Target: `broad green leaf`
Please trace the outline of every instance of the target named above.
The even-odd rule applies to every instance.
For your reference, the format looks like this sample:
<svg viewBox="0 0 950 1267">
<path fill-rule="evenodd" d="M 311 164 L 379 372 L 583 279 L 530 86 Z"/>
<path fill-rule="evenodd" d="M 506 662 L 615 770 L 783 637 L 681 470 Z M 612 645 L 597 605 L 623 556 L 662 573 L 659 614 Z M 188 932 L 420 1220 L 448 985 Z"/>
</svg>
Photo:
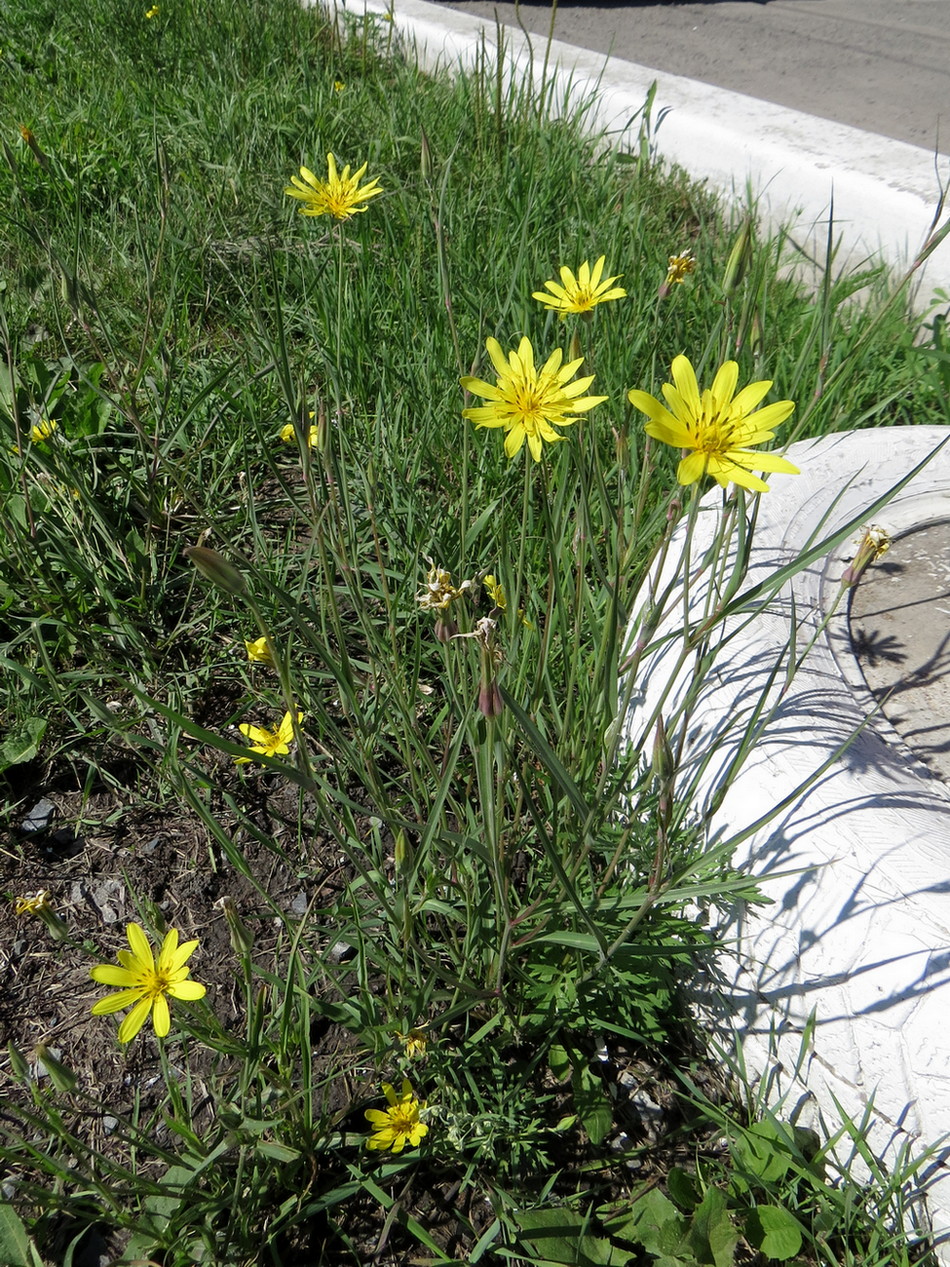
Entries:
<svg viewBox="0 0 950 1267">
<path fill-rule="evenodd" d="M 750 1243 L 770 1260 L 785 1261 L 793 1257 L 800 1251 L 803 1242 L 802 1229 L 797 1219 L 784 1207 L 765 1205 L 752 1210 L 746 1222 L 745 1234 Z"/>
<path fill-rule="evenodd" d="M 633 1255 L 628 1251 L 613 1245 L 606 1238 L 589 1234 L 590 1218 L 579 1211 L 564 1207 L 551 1207 L 523 1212 L 516 1218 L 524 1240 L 539 1257 L 553 1264 L 563 1264 L 567 1267 L 622 1267 L 632 1261 Z"/>
<path fill-rule="evenodd" d="M 698 1261 L 720 1267 L 731 1267 L 734 1261 L 734 1249 L 739 1237 L 730 1219 L 725 1194 L 716 1188 L 708 1188 L 693 1216 L 690 1232 L 690 1243 Z"/>
<path fill-rule="evenodd" d="M 613 1123 L 613 1114 L 611 1105 L 605 1093 L 601 1077 L 583 1060 L 575 1065 L 572 1075 L 572 1086 L 577 1112 L 592 1143 L 596 1147 L 602 1144 Z"/>
<path fill-rule="evenodd" d="M 6 1267 L 39 1267 L 41 1260 L 35 1252 L 24 1224 L 9 1204 L 5 1202 L 0 1205 L 0 1262 Z"/>
</svg>

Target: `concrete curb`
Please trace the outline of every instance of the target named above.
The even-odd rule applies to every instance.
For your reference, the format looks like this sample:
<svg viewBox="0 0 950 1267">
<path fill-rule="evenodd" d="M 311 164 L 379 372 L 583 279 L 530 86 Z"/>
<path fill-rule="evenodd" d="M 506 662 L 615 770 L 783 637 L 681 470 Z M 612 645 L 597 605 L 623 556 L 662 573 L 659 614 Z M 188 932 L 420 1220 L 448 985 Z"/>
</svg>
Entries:
<svg viewBox="0 0 950 1267">
<path fill-rule="evenodd" d="M 744 206 L 750 189 L 757 198 L 760 215 L 770 227 L 789 226 L 793 240 L 815 259 L 824 259 L 832 199 L 837 269 L 856 268 L 881 256 L 895 270 L 907 269 L 928 235 L 938 204 L 941 179 L 950 184 L 950 159 L 923 149 L 695 81 L 593 53 L 555 41 L 550 45 L 549 68 L 558 78 L 554 99 L 576 104 L 595 98 L 587 117 L 591 130 L 603 130 L 616 144 L 632 146 L 636 139 L 640 112 L 652 83 L 658 84 L 653 111 L 657 152 Z M 335 0 L 341 12 L 392 16 L 394 29 L 426 70 L 472 68 L 483 47 L 497 53 L 497 30 L 482 19 L 421 0 Z M 505 27 L 504 48 L 510 74 L 540 76 L 545 61 L 546 41 Z M 921 311 L 929 307 L 934 289 L 950 290 L 950 238 L 937 249 L 923 270 L 916 304 Z"/>
<path fill-rule="evenodd" d="M 752 873 L 773 905 L 759 910 L 738 905 L 722 931 L 737 953 L 720 964 L 732 987 L 704 999 L 702 1010 L 724 1037 L 740 1042 L 750 1071 L 770 1085 L 770 1103 L 799 1118 L 817 1105 L 833 1126 L 841 1121 L 834 1100 L 857 1122 L 874 1154 L 894 1165 L 902 1146 L 937 1148 L 923 1169 L 935 1231 L 950 1231 L 950 869 L 950 791 L 904 743 L 875 707 L 851 646 L 846 603 L 835 610 L 841 575 L 857 550 L 858 529 L 797 574 L 754 612 L 731 616 L 691 714 L 679 778 L 697 810 L 717 803 L 723 780 L 729 787 L 708 824 L 710 847 L 736 841 L 733 864 Z M 794 444 L 785 451 L 803 473 L 769 476 L 771 490 L 760 502 L 744 593 L 856 518 L 866 524 L 867 509 L 947 440 L 947 428 L 923 426 L 840 433 Z M 684 672 L 668 690 L 681 642 L 682 607 L 676 603 L 654 633 L 658 645 L 642 660 L 624 730 L 632 744 L 649 730 L 657 707 L 670 721 L 689 684 Z M 944 447 L 873 519 L 895 537 L 950 509 L 950 447 Z M 691 557 L 700 559 L 719 522 L 722 494 L 715 487 L 701 502 Z M 729 770 L 744 731 L 763 696 L 775 710 L 738 772 Z M 801 651 L 815 641 L 790 684 L 772 666 L 787 663 L 789 644 Z M 709 580 L 708 571 L 694 576 L 689 597 L 698 622 Z M 813 1048 L 800 1057 L 814 1015 Z M 950 1264 L 950 1244 L 942 1244 L 940 1261 Z M 673 578 L 669 563 L 658 590 Z M 668 559 L 680 554 L 675 539 Z"/>
</svg>

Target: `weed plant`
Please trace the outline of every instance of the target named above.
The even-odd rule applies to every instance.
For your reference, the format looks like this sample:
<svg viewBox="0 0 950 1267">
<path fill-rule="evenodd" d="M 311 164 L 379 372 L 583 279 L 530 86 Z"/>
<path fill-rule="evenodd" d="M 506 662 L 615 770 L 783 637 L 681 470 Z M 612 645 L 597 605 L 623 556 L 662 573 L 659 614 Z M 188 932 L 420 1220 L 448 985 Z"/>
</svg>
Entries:
<svg viewBox="0 0 950 1267">
<path fill-rule="evenodd" d="M 730 223 L 707 192 L 652 159 L 647 107 L 625 151 L 585 138 L 582 110 L 553 122 L 545 84 L 504 85 L 488 63 L 452 82 L 424 77 L 401 53 L 385 21 L 341 22 L 287 0 L 162 0 L 133 12 L 105 0 L 74 6 L 7 1 L 3 21 L 0 547 L 3 792 L 11 825 L 46 791 L 69 811 L 67 836 L 10 837 L 6 885 L 19 910 L 0 1156 L 6 1172 L 0 1258 L 13 1264 L 82 1263 L 99 1235 L 117 1262 L 248 1264 L 383 1261 L 572 1263 L 911 1262 L 900 1202 L 912 1165 L 859 1201 L 829 1154 L 774 1117 L 757 1124 L 688 1087 L 673 1094 L 662 1148 L 623 1103 L 617 1069 L 700 1071 L 704 1061 L 680 991 L 711 942 L 688 905 L 757 894 L 706 834 L 675 774 L 687 709 L 657 720 L 629 752 L 619 739 L 637 668 L 626 631 L 646 570 L 703 490 L 676 484 L 676 456 L 649 441 L 626 390 L 656 391 L 685 351 L 704 383 L 735 358 L 740 382 L 775 380 L 769 399 L 799 403 L 784 433 L 941 420 L 942 326 L 927 356 L 878 268 L 836 277 L 811 295 L 779 277 L 785 243 L 760 241 L 750 212 Z M 485 340 L 506 356 L 527 337 L 541 365 L 558 348 L 602 403 L 581 405 L 537 460 L 460 415 L 495 377 Z M 304 166 L 324 183 L 328 152 L 380 189 L 347 219 L 299 217 L 283 190 Z M 533 297 L 546 280 L 603 256 L 625 294 L 565 322 Z M 743 583 L 730 543 L 745 532 L 755 498 L 733 489 L 723 496 L 719 562 L 732 567 L 726 602 L 684 633 L 684 659 L 708 668 L 709 637 Z M 96 982 L 132 990 L 118 1040 Z M 696 270 L 666 282 L 670 257 L 690 252 Z M 642 1168 L 669 1193 L 637 1199 Z M 725 1158 L 705 1138 L 737 1140 Z"/>
</svg>

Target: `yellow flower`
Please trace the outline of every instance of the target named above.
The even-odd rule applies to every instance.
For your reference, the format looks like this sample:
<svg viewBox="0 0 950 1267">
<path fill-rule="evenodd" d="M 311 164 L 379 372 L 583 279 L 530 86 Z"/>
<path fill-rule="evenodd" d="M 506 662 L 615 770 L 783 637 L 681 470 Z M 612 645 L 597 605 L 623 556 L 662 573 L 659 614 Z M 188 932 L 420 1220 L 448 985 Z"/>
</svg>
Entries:
<svg viewBox="0 0 950 1267">
<path fill-rule="evenodd" d="M 281 440 L 285 442 L 292 442 L 296 440 L 296 431 L 293 423 L 289 423 L 282 428 L 279 434 Z M 318 445 L 318 429 L 316 425 L 310 425 L 307 437 L 308 447 L 312 449 Z M 312 411 L 309 416 L 313 419 L 314 415 Z"/>
<path fill-rule="evenodd" d="M 672 361 L 673 384 L 663 384 L 662 392 L 669 409 L 653 396 L 638 390 L 628 391 L 628 400 L 649 418 L 645 428 L 647 434 L 669 445 L 691 451 L 679 464 L 677 477 L 680 484 L 689 485 L 708 473 L 723 488 L 730 481 L 753 491 L 768 491 L 768 486 L 750 470 L 799 474 L 798 468 L 779 455 L 768 452 L 753 453 L 749 447 L 773 439 L 775 427 L 787 419 L 795 407 L 793 401 L 781 401 L 756 409 L 773 384 L 769 380 L 752 383 L 736 394 L 739 366 L 731 360 L 721 365 L 711 387 L 700 393 L 693 366 L 683 354 Z"/>
<path fill-rule="evenodd" d="M 486 574 L 483 579 L 483 585 L 486 593 L 493 607 L 503 612 L 507 612 L 507 601 L 503 587 L 492 574 Z M 532 630 L 533 626 L 525 617 L 524 608 L 518 608 L 518 615 L 523 625 Z"/>
<path fill-rule="evenodd" d="M 437 566 L 429 559 L 429 568 L 425 585 L 416 596 L 416 600 L 422 609 L 443 613 L 468 590 L 472 588 L 471 580 L 463 581 L 459 587 L 453 586 L 451 573 Z"/>
<path fill-rule="evenodd" d="M 93 1015 L 111 1014 L 131 1005 L 131 1010 L 121 1023 L 118 1032 L 118 1041 L 126 1044 L 136 1036 L 151 1012 L 154 1031 L 158 1037 L 166 1037 L 170 1028 L 170 1014 L 166 996 L 193 1001 L 201 998 L 207 993 L 204 986 L 188 978 L 190 970 L 185 963 L 198 945 L 197 939 L 179 945 L 178 929 L 171 929 L 164 938 L 156 965 L 151 947 L 143 929 L 135 923 L 129 923 L 126 929 L 130 950 L 118 951 L 119 966 L 108 964 L 97 965 L 90 970 L 91 978 L 101 984 L 121 987 L 119 992 L 97 1002 L 91 1009 Z"/>
<path fill-rule="evenodd" d="M 421 1025 L 412 1028 L 405 1034 L 400 1033 L 396 1036 L 402 1044 L 406 1056 L 411 1059 L 420 1058 L 425 1055 L 428 1042 L 428 1038 L 425 1032 L 426 1022 Z"/>
<path fill-rule="evenodd" d="M 498 376 L 496 386 L 469 376 L 461 378 L 462 388 L 491 402 L 487 405 L 462 409 L 462 415 L 478 427 L 505 428 L 505 453 L 511 459 L 520 451 L 526 439 L 534 461 L 541 459 L 542 441 L 553 443 L 565 438 L 554 431 L 553 426 L 567 426 L 578 420 L 568 415 L 583 413 L 606 400 L 605 396 L 582 396 L 593 381 L 593 376 L 570 381 L 583 362 L 581 357 L 562 366 L 563 352 L 556 348 L 540 371 L 535 368 L 532 344 L 526 336 L 521 339 L 518 350 L 508 354 L 507 361 L 497 340 L 490 337 L 485 344 Z"/>
<path fill-rule="evenodd" d="M 252 641 L 245 640 L 245 645 L 249 662 L 253 663 L 258 662 L 273 667 L 275 663 L 270 643 L 266 637 L 262 636 Z"/>
<path fill-rule="evenodd" d="M 668 272 L 664 286 L 669 287 L 675 284 L 682 284 L 686 276 L 694 272 L 696 266 L 696 262 L 690 250 L 686 250 L 682 254 L 669 256 L 668 265 Z"/>
<path fill-rule="evenodd" d="M 30 434 L 31 441 L 35 443 L 42 442 L 50 438 L 58 428 L 58 422 L 54 419 L 41 419 L 37 424 L 32 427 Z"/>
<path fill-rule="evenodd" d="M 38 890 L 35 894 L 28 894 L 15 899 L 15 912 L 17 916 L 29 914 L 37 915 L 44 911 L 53 910 L 49 901 L 49 890 Z"/>
<path fill-rule="evenodd" d="M 149 20 L 157 16 L 160 10 L 159 5 L 155 4 L 148 9 L 145 14 L 145 18 Z"/>
<path fill-rule="evenodd" d="M 240 724 L 238 728 L 244 737 L 252 741 L 250 751 L 268 756 L 287 755 L 294 738 L 293 719 L 288 711 L 278 726 L 270 730 L 247 724 Z M 236 759 L 238 764 L 250 763 L 252 757 L 240 757 Z M 298 725 L 303 719 L 303 713 L 298 711 L 297 718 Z"/>
<path fill-rule="evenodd" d="M 333 87 L 335 92 L 341 92 L 345 90 L 346 85 L 341 80 L 337 79 L 334 82 Z"/>
<path fill-rule="evenodd" d="M 367 207 L 357 205 L 383 192 L 376 179 L 360 188 L 359 183 L 367 168 L 366 162 L 351 177 L 349 164 L 343 168 L 342 175 L 338 173 L 334 155 L 330 152 L 327 157 L 328 177 L 326 181 L 321 180 L 305 167 L 300 167 L 300 178 L 291 176 L 291 185 L 285 188 L 285 194 L 301 201 L 304 205 L 299 208 L 300 213 L 306 216 L 332 215 L 338 220 L 346 220 L 356 213 L 366 211 Z"/>
<path fill-rule="evenodd" d="M 401 1152 L 407 1143 L 412 1147 L 417 1147 L 428 1131 L 428 1126 L 420 1120 L 420 1110 L 426 1106 L 415 1097 L 409 1081 L 404 1079 L 401 1092 L 398 1096 L 391 1084 L 383 1084 L 382 1089 L 390 1106 L 385 1110 L 366 1110 L 365 1116 L 373 1128 L 373 1133 L 367 1142 L 367 1148 L 374 1150 L 391 1150 L 395 1153 Z"/>
<path fill-rule="evenodd" d="M 550 293 L 534 292 L 532 297 L 556 312 L 562 320 L 570 313 L 582 314 L 590 311 L 599 303 L 624 297 L 628 294 L 625 289 L 611 285 L 623 275 L 614 276 L 601 281 L 606 256 L 601 256 L 596 262 L 592 271 L 587 260 L 581 265 L 576 276 L 567 266 L 560 268 L 561 285 L 553 281 L 547 281 L 543 284 Z"/>
</svg>

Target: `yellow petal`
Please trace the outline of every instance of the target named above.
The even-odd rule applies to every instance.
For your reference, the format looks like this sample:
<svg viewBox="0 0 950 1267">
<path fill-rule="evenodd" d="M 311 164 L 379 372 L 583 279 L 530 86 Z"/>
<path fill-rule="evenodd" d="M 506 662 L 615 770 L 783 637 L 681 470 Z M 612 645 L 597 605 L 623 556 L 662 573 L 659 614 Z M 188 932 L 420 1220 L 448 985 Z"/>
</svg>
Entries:
<svg viewBox="0 0 950 1267">
<path fill-rule="evenodd" d="M 119 1028 L 117 1037 L 120 1043 L 128 1043 L 138 1034 L 148 1016 L 152 1006 L 152 1000 L 147 996 L 139 1001 L 122 1022 Z"/>
<path fill-rule="evenodd" d="M 150 971 L 154 971 L 154 960 L 152 950 L 144 931 L 138 924 L 130 923 L 126 927 L 127 936 L 132 953 L 138 964 Z"/>
</svg>

